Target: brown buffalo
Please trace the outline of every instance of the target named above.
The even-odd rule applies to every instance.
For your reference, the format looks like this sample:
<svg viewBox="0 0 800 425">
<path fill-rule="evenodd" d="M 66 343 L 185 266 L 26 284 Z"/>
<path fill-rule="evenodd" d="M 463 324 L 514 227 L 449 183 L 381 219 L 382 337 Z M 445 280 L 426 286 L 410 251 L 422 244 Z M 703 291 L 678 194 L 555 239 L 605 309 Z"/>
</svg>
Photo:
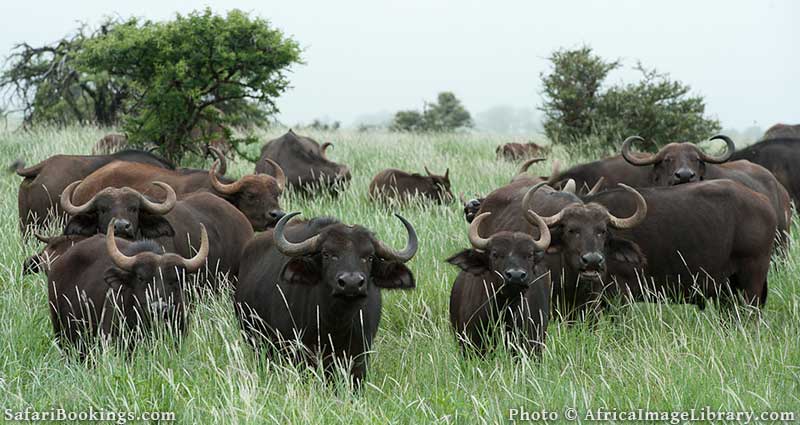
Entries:
<svg viewBox="0 0 800 425">
<path fill-rule="evenodd" d="M 17 174 L 24 178 L 20 185 L 18 197 L 18 209 L 21 229 L 25 234 L 30 227 L 39 227 L 47 224 L 54 219 L 60 219 L 64 214 L 59 205 L 59 198 L 64 189 L 73 181 L 82 179 L 98 169 L 114 161 L 119 161 L 148 164 L 158 168 L 171 170 L 175 168 L 173 164 L 148 152 L 133 150 L 128 150 L 109 155 L 82 156 L 78 155 L 55 155 L 31 167 L 17 169 Z"/>
<path fill-rule="evenodd" d="M 705 300 L 719 298 L 726 303 L 734 300 L 733 294 L 741 295 L 747 304 L 763 305 L 767 297 L 767 277 L 777 221 L 767 198 L 731 180 L 721 179 L 687 185 L 638 189 L 640 196 L 630 197 L 631 189 L 600 192 L 568 205 L 555 215 L 543 218 L 551 227 L 553 239 L 550 245 L 560 251 L 564 265 L 591 272 L 605 265 L 599 275 L 586 276 L 599 280 L 599 284 L 585 285 L 574 279 L 563 279 L 564 293 L 569 294 L 566 300 L 576 311 L 598 300 L 598 296 L 618 293 L 631 300 L 642 301 L 662 299 L 705 306 Z M 609 213 L 615 216 L 636 215 L 644 204 L 647 209 L 646 217 L 634 226 L 621 226 L 611 234 L 637 246 L 620 255 L 601 251 L 610 229 L 602 225 Z M 581 291 L 581 285 L 591 287 L 592 291 Z M 643 257 L 647 262 L 633 261 L 637 257 Z M 592 211 L 587 205 L 599 205 Z M 688 210 L 693 214 L 682 213 Z"/>
<path fill-rule="evenodd" d="M 774 125 L 767 130 L 761 140 L 780 139 L 800 139 L 800 124 L 791 125 L 779 123 Z"/>
<path fill-rule="evenodd" d="M 262 148 L 260 159 L 256 166 L 255 172 L 275 175 L 275 168 L 267 159 L 272 160 L 283 168 L 288 185 L 297 190 L 307 193 L 313 192 L 316 188 L 327 188 L 336 193 L 335 189 L 349 182 L 351 175 L 348 167 L 329 160 L 326 155 L 326 150 L 331 147 L 332 143 L 325 143 L 320 146 L 318 142 L 308 137 L 300 136 L 289 130 L 286 134 L 265 144 Z"/>
<path fill-rule="evenodd" d="M 245 216 L 228 202 L 210 193 L 201 192 L 188 195 L 178 200 L 175 191 L 168 185 L 162 182 L 152 183 L 168 193 L 162 203 L 153 201 L 136 190 L 126 187 L 104 189 L 83 204 L 74 205 L 71 196 L 79 181 L 70 185 L 62 194 L 62 206 L 71 216 L 63 234 L 89 236 L 104 232 L 110 222 L 114 221 L 116 234 L 127 239 L 155 239 L 169 251 L 188 257 L 198 249 L 201 225 L 205 224 L 211 239 L 211 246 L 208 258 L 208 270 L 211 284 L 216 285 L 219 281 L 218 274 L 222 273 L 234 277 L 238 275 L 241 250 L 253 234 L 252 228 Z"/>
<path fill-rule="evenodd" d="M 765 140 L 733 153 L 732 160 L 745 160 L 758 165 L 770 171 L 789 193 L 796 208 L 800 208 L 800 166 L 800 139 L 780 138 L 776 139 Z"/>
<path fill-rule="evenodd" d="M 539 156 L 548 151 L 549 149 L 532 142 L 527 143 L 509 143 L 496 147 L 496 155 L 498 159 L 505 159 L 511 161 L 515 161 L 529 158 Z"/>
<path fill-rule="evenodd" d="M 482 220 L 492 213 L 482 213 L 470 224 L 469 237 L 472 248 L 452 256 L 446 260 L 461 269 L 452 288 L 450 302 L 450 320 L 463 351 L 474 351 L 483 356 L 505 334 L 510 348 L 523 350 L 530 354 L 539 354 L 544 346 L 549 317 L 551 285 L 549 273 L 540 263 L 551 240 L 547 226 L 538 215 L 528 210 L 525 215 L 527 221 L 536 227 L 540 236 L 536 240 L 528 233 L 503 231 L 496 233 L 487 238 L 481 237 L 478 230 Z"/>
<path fill-rule="evenodd" d="M 275 224 L 283 214 L 279 204 L 279 198 L 284 189 L 286 180 L 280 167 L 276 166 L 276 177 L 264 174 L 247 175 L 236 181 L 219 177 L 216 169 L 218 162 L 208 171 L 180 171 L 160 169 L 149 165 L 114 162 L 103 167 L 88 176 L 74 191 L 74 202 L 84 203 L 104 189 L 112 187 L 128 187 L 156 199 L 164 199 L 165 195 L 164 191 L 153 187 L 150 182 L 156 180 L 166 183 L 181 197 L 197 192 L 207 192 L 223 198 L 243 213 L 249 220 L 254 230 L 262 231 Z"/>
<path fill-rule="evenodd" d="M 399 252 L 379 240 L 368 230 L 361 226 L 349 226 L 331 218 L 319 218 L 287 225 L 289 220 L 300 213 L 291 213 L 280 219 L 274 230 L 260 234 L 249 243 L 243 252 L 240 280 L 235 293 L 236 310 L 241 325 L 254 347 L 275 353 L 310 362 L 321 359 L 327 375 L 331 375 L 336 365 L 347 368 L 357 387 L 366 376 L 367 361 L 381 316 L 381 289 L 411 289 L 415 287 L 414 276 L 405 265 L 417 252 L 418 243 L 415 230 L 409 222 L 397 214 L 408 234 L 408 246 Z M 298 341 L 303 346 L 297 349 Z"/>
<path fill-rule="evenodd" d="M 92 148 L 92 155 L 108 155 L 125 149 L 128 145 L 128 140 L 127 135 L 124 134 L 110 133 L 101 138 Z"/>
<path fill-rule="evenodd" d="M 201 243 L 198 252 L 190 258 L 166 253 L 153 241 L 128 242 L 114 237 L 114 223 L 110 222 L 106 235 L 98 235 L 79 242 L 54 262 L 47 273 L 51 322 L 56 336 L 62 346 L 75 346 L 83 357 L 99 338 L 121 338 L 132 350 L 136 341 L 157 324 L 163 325 L 176 334 L 184 330 L 184 316 L 181 283 L 185 273 L 193 273 L 203 266 L 210 247 L 205 229 L 201 227 Z"/>
<path fill-rule="evenodd" d="M 426 176 L 416 173 L 411 174 L 397 169 L 387 169 L 380 172 L 374 177 L 369 187 L 370 196 L 374 199 L 397 199 L 401 201 L 407 201 L 419 196 L 440 203 L 448 203 L 453 201 L 454 197 L 451 191 L 451 187 L 448 168 L 443 176 L 431 173 L 425 166 Z"/>
</svg>

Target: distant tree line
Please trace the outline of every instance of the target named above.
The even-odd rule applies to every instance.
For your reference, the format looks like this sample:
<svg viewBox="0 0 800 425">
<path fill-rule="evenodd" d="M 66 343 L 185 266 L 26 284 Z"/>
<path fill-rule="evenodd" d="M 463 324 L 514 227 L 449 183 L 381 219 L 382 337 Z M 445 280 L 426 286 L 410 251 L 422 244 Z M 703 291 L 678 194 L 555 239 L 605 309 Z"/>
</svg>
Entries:
<svg viewBox="0 0 800 425">
<path fill-rule="evenodd" d="M 48 45 L 38 46 L 22 43 L 15 47 L 0 77 L 0 89 L 9 104 L 18 105 L 23 114 L 23 124 L 28 127 L 38 124 L 65 125 L 76 123 L 109 126 L 121 125 L 134 146 L 153 142 L 165 156 L 177 160 L 187 151 L 208 141 L 198 129 L 217 126 L 223 130 L 234 148 L 246 141 L 232 138 L 230 127 L 263 122 L 277 110 L 273 101 L 288 88 L 287 69 L 300 61 L 300 45 L 262 19 L 234 9 L 222 17 L 207 9 L 176 16 L 172 21 L 156 22 L 134 18 L 106 20 L 95 31 L 81 25 L 74 33 Z"/>
<path fill-rule="evenodd" d="M 399 111 L 395 115 L 390 126 L 390 130 L 404 132 L 448 132 L 473 127 L 473 122 L 470 114 L 465 108 L 457 97 L 451 92 L 442 92 L 438 94 L 436 102 L 426 103 L 422 111 L 414 110 Z"/>
</svg>

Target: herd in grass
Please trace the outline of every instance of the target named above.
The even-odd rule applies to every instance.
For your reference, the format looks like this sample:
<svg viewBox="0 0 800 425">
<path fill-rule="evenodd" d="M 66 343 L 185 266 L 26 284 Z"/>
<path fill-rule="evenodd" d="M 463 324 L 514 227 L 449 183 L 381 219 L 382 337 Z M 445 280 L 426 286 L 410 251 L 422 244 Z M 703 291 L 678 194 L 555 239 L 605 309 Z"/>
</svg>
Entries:
<svg viewBox="0 0 800 425">
<path fill-rule="evenodd" d="M 258 350 L 299 363 L 320 364 L 330 375 L 338 366 L 346 368 L 357 386 L 366 376 L 367 360 L 381 317 L 381 289 L 414 289 L 413 259 L 420 245 L 413 224 L 396 214 L 408 237 L 402 250 L 388 245 L 363 226 L 346 224 L 328 216 L 294 220 L 299 213 L 283 213 L 279 198 L 288 187 L 307 199 L 323 192 L 335 194 L 349 189 L 350 169 L 327 158 L 330 146 L 290 132 L 265 144 L 254 173 L 236 180 L 226 177 L 226 157 L 215 148 L 216 161 L 210 170 L 181 168 L 150 153 L 136 150 L 89 156 L 55 155 L 29 168 L 19 165 L 19 216 L 22 235 L 36 237 L 46 246 L 24 262 L 24 273 L 46 273 L 51 320 L 58 342 L 84 357 L 99 340 L 113 339 L 129 349 L 161 326 L 178 333 L 184 331 L 187 285 L 200 285 L 219 291 L 232 281 L 232 301 L 245 338 Z M 653 154 L 635 152 L 634 146 L 645 141 L 635 136 L 624 141 L 620 155 L 561 170 L 556 161 L 550 176 L 532 176 L 526 171 L 546 150 L 530 143 L 497 147 L 498 160 L 527 160 L 509 183 L 475 199 L 462 199 L 470 246 L 445 260 L 459 269 L 450 297 L 450 321 L 464 354 L 485 353 L 500 342 L 513 352 L 537 355 L 545 346 L 549 319 L 591 320 L 614 300 L 689 303 L 704 309 L 706 303 L 760 307 L 767 301 L 770 258 L 784 252 L 791 226 L 792 204 L 800 195 L 800 138 L 768 139 L 737 153 L 732 139 L 718 134 L 726 146 L 724 153 L 712 156 L 693 143 L 669 143 Z M 425 175 L 391 168 L 377 173 L 369 187 L 369 200 L 399 207 L 410 201 L 454 203 L 448 168 L 441 176 L 426 169 Z M 42 236 L 38 229 L 66 219 L 61 235 Z"/>
</svg>

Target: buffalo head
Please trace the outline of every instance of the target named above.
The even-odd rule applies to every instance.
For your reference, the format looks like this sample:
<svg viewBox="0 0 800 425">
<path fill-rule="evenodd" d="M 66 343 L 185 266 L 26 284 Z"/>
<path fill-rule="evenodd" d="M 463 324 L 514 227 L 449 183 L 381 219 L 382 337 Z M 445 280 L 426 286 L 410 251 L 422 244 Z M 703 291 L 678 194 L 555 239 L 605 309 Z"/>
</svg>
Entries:
<svg viewBox="0 0 800 425">
<path fill-rule="evenodd" d="M 430 194 L 431 198 L 436 199 L 442 202 L 452 202 L 455 198 L 451 191 L 451 184 L 449 178 L 449 168 L 447 168 L 444 175 L 437 175 L 432 173 L 426 166 L 425 169 L 427 176 L 426 182 L 428 183 L 429 187 L 420 190 L 422 192 Z"/>
<path fill-rule="evenodd" d="M 70 184 L 63 192 L 60 199 L 61 206 L 71 217 L 64 230 L 64 235 L 80 235 L 89 236 L 99 233 L 104 233 L 110 222 L 115 219 L 115 232 L 122 237 L 128 239 L 154 239 L 164 236 L 174 236 L 174 231 L 171 225 L 163 216 L 175 206 L 177 199 L 176 193 L 168 184 L 161 182 L 152 182 L 166 192 L 166 199 L 161 203 L 152 201 L 137 191 L 128 187 L 118 188 L 106 188 L 96 194 L 84 204 L 76 206 L 72 204 L 72 194 L 74 190 L 82 181 L 78 180 Z"/>
<path fill-rule="evenodd" d="M 636 166 L 652 166 L 651 177 L 652 183 L 657 186 L 667 186 L 681 184 L 703 180 L 706 169 L 706 164 L 719 164 L 728 161 L 735 150 L 734 142 L 725 135 L 715 135 L 708 140 L 720 139 L 726 142 L 726 151 L 718 156 L 712 156 L 705 153 L 692 143 L 671 143 L 665 146 L 655 154 L 644 154 L 631 152 L 631 146 L 634 141 L 645 141 L 641 137 L 635 136 L 628 137 L 624 142 L 622 148 L 622 155 L 627 162 Z"/>
<path fill-rule="evenodd" d="M 460 195 L 460 200 L 462 204 L 465 218 L 468 223 L 472 223 L 477 214 L 480 209 L 482 203 L 485 198 L 481 198 L 476 193 L 476 197 L 471 199 L 467 200 L 462 192 Z"/>
<path fill-rule="evenodd" d="M 318 234 L 303 241 L 289 242 L 283 233 L 287 222 L 300 213 L 296 211 L 281 218 L 275 228 L 273 237 L 277 250 L 284 255 L 290 257 L 280 274 L 283 281 L 291 284 L 326 285 L 334 297 L 365 297 L 372 287 L 396 289 L 409 289 L 416 286 L 412 273 L 404 264 L 414 256 L 418 247 L 417 235 L 412 225 L 401 216 L 396 214 L 405 227 L 408 234 L 408 244 L 401 252 L 386 245 L 365 228 L 337 223 L 326 227 Z"/>
<path fill-rule="evenodd" d="M 131 305 L 136 312 L 126 312 L 130 319 L 140 319 L 146 324 L 155 320 L 163 320 L 169 322 L 182 318 L 182 298 L 181 279 L 185 273 L 192 273 L 200 269 L 205 263 L 209 250 L 209 241 L 205 226 L 201 224 L 201 245 L 196 255 L 189 259 L 176 254 L 165 254 L 162 248 L 151 241 L 139 241 L 128 245 L 125 254 L 120 250 L 115 239 L 115 220 L 111 219 L 106 232 L 106 250 L 114 265 L 105 270 L 103 279 L 117 294 L 125 305 Z"/>
<path fill-rule="evenodd" d="M 551 238 L 549 230 L 542 218 L 529 209 L 525 216 L 530 223 L 536 225 L 539 230 L 539 240 L 535 239 L 526 233 L 505 231 L 496 233 L 488 238 L 484 238 L 479 235 L 478 230 L 481 222 L 492 213 L 486 212 L 479 214 L 469 226 L 469 239 L 473 249 L 463 251 L 447 259 L 448 262 L 476 276 L 492 273 L 501 277 L 506 285 L 521 288 L 528 288 L 536 279 L 535 266 L 543 256 L 550 243 Z"/>
<path fill-rule="evenodd" d="M 272 165 L 276 177 L 266 174 L 260 174 L 247 175 L 232 183 L 227 184 L 220 181 L 217 177 L 216 169 L 219 163 L 215 162 L 209 173 L 210 182 L 215 192 L 230 202 L 246 216 L 256 231 L 262 231 L 274 225 L 284 214 L 280 207 L 279 198 L 285 189 L 286 177 L 281 167 L 271 159 L 265 158 L 266 162 Z"/>
</svg>

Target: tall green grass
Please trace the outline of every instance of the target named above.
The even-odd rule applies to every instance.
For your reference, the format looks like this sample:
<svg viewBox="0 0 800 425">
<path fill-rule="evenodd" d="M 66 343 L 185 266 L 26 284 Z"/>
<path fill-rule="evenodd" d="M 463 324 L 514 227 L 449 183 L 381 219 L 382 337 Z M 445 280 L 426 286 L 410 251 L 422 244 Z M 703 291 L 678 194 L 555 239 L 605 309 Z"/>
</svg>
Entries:
<svg viewBox="0 0 800 425">
<path fill-rule="evenodd" d="M 62 407 L 68 410 L 175 411 L 180 423 L 507 423 L 510 408 L 563 412 L 564 408 L 678 410 L 707 407 L 725 410 L 800 410 L 800 266 L 797 245 L 771 269 L 769 298 L 761 321 L 730 322 L 712 308 L 702 312 L 692 307 L 659 304 L 627 306 L 591 325 L 565 326 L 552 322 L 542 361 L 515 360 L 501 350 L 484 359 L 461 357 L 448 321 L 449 290 L 458 270 L 442 260 L 469 245 L 460 205 L 410 205 L 400 210 L 416 227 L 421 241 L 419 252 L 409 265 L 418 280 L 414 292 L 384 292 L 384 312 L 363 392 L 355 395 L 342 385 L 323 383 L 317 371 L 271 363 L 255 355 L 240 335 L 228 294 L 208 295 L 192 305 L 187 333 L 176 352 L 168 340 L 141 347 L 129 358 L 115 350 L 100 350 L 93 366 L 86 366 L 61 352 L 52 338 L 44 276 L 21 277 L 21 265 L 26 256 L 41 248 L 33 242 L 20 240 L 17 224 L 16 191 L 21 178 L 4 174 L 0 180 L 0 367 L 0 411 Z M 501 137 L 480 135 L 409 135 L 341 132 L 309 135 L 336 144 L 328 155 L 351 166 L 353 181 L 339 198 L 321 197 L 311 200 L 290 195 L 283 201 L 285 211 L 302 211 L 304 217 L 330 215 L 371 228 L 383 240 L 400 248 L 405 242 L 405 232 L 388 207 L 370 202 L 366 192 L 372 176 L 387 166 L 421 172 L 424 164 L 437 173 L 449 167 L 454 192 L 485 193 L 507 182 L 518 166 L 495 159 L 494 148 L 504 141 Z M 27 133 L 0 132 L 0 164 L 22 158 L 32 164 L 54 153 L 87 153 L 104 131 L 93 128 Z M 556 148 L 554 155 L 566 165 L 592 159 L 591 151 L 577 156 Z M 252 171 L 253 165 L 238 160 L 229 171 L 237 177 Z M 531 172 L 544 175 L 550 173 L 548 162 L 532 166 Z M 259 135 L 264 140 L 280 135 L 278 130 Z"/>
</svg>

